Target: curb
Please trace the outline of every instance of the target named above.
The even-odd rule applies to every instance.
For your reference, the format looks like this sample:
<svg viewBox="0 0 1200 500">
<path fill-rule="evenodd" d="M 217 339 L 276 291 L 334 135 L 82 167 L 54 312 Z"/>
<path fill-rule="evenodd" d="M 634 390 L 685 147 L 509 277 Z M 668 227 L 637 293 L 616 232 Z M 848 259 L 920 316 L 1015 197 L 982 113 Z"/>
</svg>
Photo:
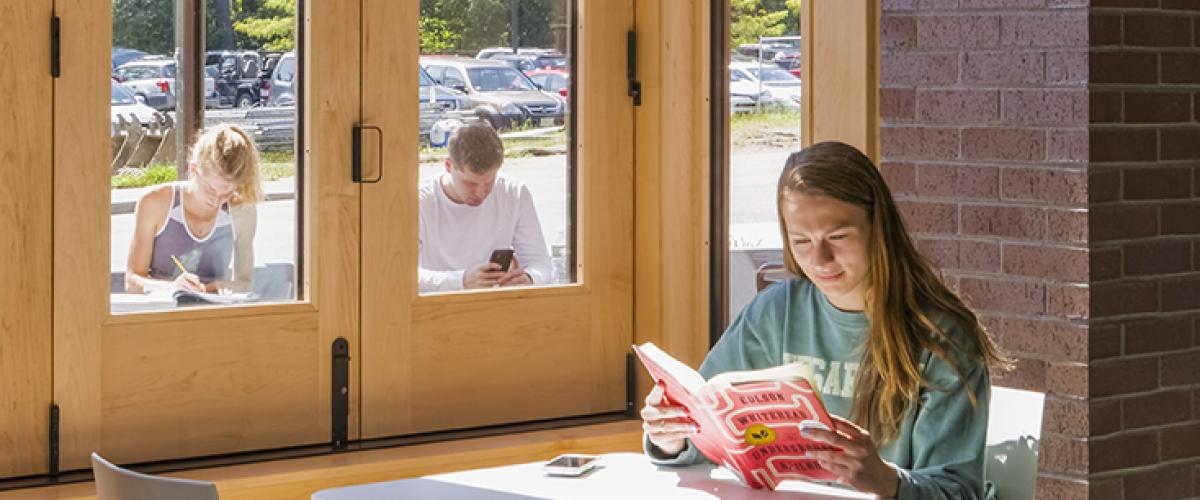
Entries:
<svg viewBox="0 0 1200 500">
<path fill-rule="evenodd" d="M 125 200 L 111 203 L 111 215 L 130 214 L 134 213 L 136 204 L 136 200 Z M 263 202 L 290 200 L 295 198 L 295 194 L 291 192 L 276 192 L 272 193 L 266 193 L 266 198 Z"/>
</svg>

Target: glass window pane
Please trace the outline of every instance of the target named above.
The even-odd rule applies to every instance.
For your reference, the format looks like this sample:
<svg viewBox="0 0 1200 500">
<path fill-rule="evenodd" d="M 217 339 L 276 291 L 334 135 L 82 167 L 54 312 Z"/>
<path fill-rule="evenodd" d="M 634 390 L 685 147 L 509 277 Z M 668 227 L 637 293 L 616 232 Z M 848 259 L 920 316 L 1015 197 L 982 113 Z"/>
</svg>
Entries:
<svg viewBox="0 0 1200 500">
<path fill-rule="evenodd" d="M 111 111 L 112 157 L 111 311 L 129 312 L 175 308 L 179 306 L 295 300 L 299 265 L 297 230 L 300 201 L 296 188 L 301 172 L 295 157 L 297 130 L 295 106 L 295 4 L 287 2 L 207 2 L 205 48 L 187 42 L 177 45 L 175 2 L 113 1 L 113 66 Z M 203 64 L 202 106 L 190 106 L 179 97 L 188 77 L 178 69 L 194 53 Z M 203 129 L 190 135 L 185 125 L 202 114 Z M 286 79 L 276 73 L 265 68 L 287 70 Z M 253 29 L 268 23 L 279 29 Z"/>
<path fill-rule="evenodd" d="M 502 286 L 561 284 L 575 282 L 573 210 L 571 110 L 568 86 L 570 72 L 573 0 L 473 1 L 465 8 L 454 2 L 421 2 L 421 63 L 432 83 L 422 74 L 420 132 L 422 146 L 420 172 L 420 288 L 422 293 Z M 563 84 L 554 87 L 547 78 L 558 78 Z"/>
<path fill-rule="evenodd" d="M 757 273 L 763 264 L 782 264 L 782 244 L 776 212 L 776 182 L 788 155 L 800 148 L 801 85 L 800 56 L 800 31 L 798 2 L 753 2 L 743 5 L 735 2 L 731 9 L 729 85 L 730 113 L 729 204 L 729 317 L 733 318 L 757 293 Z"/>
</svg>

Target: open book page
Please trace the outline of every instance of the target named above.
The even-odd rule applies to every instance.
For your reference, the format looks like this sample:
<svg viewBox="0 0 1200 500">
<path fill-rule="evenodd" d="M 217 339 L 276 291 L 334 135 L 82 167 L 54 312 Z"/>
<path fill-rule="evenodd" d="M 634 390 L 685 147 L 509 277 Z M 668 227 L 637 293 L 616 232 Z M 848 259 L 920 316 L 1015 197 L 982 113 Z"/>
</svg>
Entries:
<svg viewBox="0 0 1200 500">
<path fill-rule="evenodd" d="M 818 394 L 807 377 L 811 374 L 805 367 L 793 364 L 761 370 L 724 373 L 696 388 L 694 378 L 686 386 L 678 380 L 696 372 L 651 344 L 633 347 L 653 378 L 664 386 L 668 399 L 684 408 L 699 430 L 689 438 L 697 450 L 714 462 L 728 468 L 750 487 L 773 489 L 784 479 L 828 481 L 836 479 L 834 475 L 806 456 L 806 451 L 838 449 L 803 436 L 802 431 L 807 427 L 833 428 L 833 424 Z M 661 362 L 664 356 L 671 360 L 666 363 Z"/>
<path fill-rule="evenodd" d="M 226 305 L 239 304 L 258 301 L 258 296 L 253 293 L 236 293 L 226 294 L 204 293 L 187 290 L 176 290 L 173 294 L 176 304 L 180 306 L 190 305 L 211 304 Z"/>
<path fill-rule="evenodd" d="M 705 383 L 704 377 L 690 367 L 663 351 L 650 341 L 639 346 L 633 347 L 643 362 L 651 372 L 651 376 L 657 379 L 663 377 L 671 377 L 681 388 L 695 395 Z M 646 363 L 647 359 L 653 361 L 653 365 Z"/>
</svg>

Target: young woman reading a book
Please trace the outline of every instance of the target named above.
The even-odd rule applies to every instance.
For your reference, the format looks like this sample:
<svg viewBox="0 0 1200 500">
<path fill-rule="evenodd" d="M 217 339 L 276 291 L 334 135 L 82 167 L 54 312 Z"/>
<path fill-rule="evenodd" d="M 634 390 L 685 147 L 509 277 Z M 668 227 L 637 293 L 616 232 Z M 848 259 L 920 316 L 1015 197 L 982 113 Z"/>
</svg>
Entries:
<svg viewBox="0 0 1200 500">
<path fill-rule="evenodd" d="M 870 159 L 850 145 L 826 141 L 790 155 L 780 177 L 776 194 L 787 267 L 797 278 L 775 284 L 762 292 L 737 316 L 698 370 L 706 379 L 723 372 L 762 369 L 789 363 L 801 363 L 812 369 L 813 381 L 836 425 L 831 432 L 812 428 L 807 435 L 843 450 L 809 452 L 849 487 L 890 499 L 973 499 L 987 496 L 982 475 L 990 389 L 988 368 L 1009 365 L 974 314 L 938 277 L 910 240 L 886 183 Z M 660 386 L 647 396 L 643 415 L 647 454 L 658 464 L 691 464 L 704 459 L 686 438 L 695 430 L 681 408 L 664 403 Z"/>
<path fill-rule="evenodd" d="M 256 204 L 262 197 L 257 150 L 251 138 L 237 126 L 222 124 L 206 130 L 194 143 L 188 163 L 188 180 L 150 187 L 136 204 L 134 233 L 131 240 L 125 275 L 125 291 L 139 293 L 153 289 L 182 289 L 200 292 L 216 292 L 227 286 L 235 241 L 233 218 L 230 213 L 231 206 Z"/>
</svg>

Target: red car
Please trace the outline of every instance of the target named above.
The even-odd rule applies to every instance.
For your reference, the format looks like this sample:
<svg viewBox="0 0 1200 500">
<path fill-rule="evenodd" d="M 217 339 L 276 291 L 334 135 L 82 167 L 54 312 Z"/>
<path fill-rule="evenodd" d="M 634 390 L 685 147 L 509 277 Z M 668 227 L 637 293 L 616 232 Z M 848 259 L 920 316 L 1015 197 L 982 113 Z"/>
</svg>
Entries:
<svg viewBox="0 0 1200 500">
<path fill-rule="evenodd" d="M 561 69 L 538 69 L 526 73 L 526 75 L 544 91 L 557 94 L 563 97 L 564 102 L 568 100 L 569 86 L 569 72 Z"/>
</svg>

